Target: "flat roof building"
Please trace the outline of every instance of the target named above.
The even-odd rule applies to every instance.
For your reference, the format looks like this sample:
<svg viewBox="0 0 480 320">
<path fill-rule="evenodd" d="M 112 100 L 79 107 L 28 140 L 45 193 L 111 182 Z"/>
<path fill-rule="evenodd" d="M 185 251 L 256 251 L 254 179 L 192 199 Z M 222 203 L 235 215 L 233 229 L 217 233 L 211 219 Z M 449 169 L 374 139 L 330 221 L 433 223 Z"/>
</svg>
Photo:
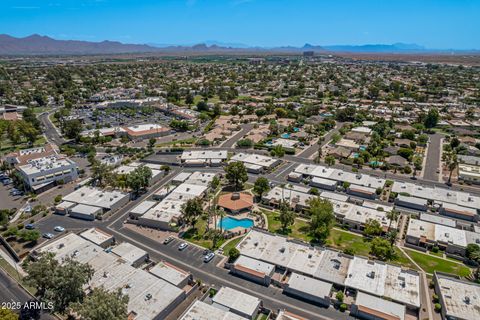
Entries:
<svg viewBox="0 0 480 320">
<path fill-rule="evenodd" d="M 231 157 L 230 162 L 238 162 L 236 161 L 243 162 L 248 171 L 254 173 L 258 173 L 266 171 L 276 166 L 281 163 L 281 160 L 277 159 L 267 156 L 256 154 L 241 153 L 237 153 Z"/>
<path fill-rule="evenodd" d="M 227 309 L 231 312 L 246 318 L 250 319 L 254 319 L 258 312 L 261 304 L 261 300 L 254 296 L 249 295 L 237 290 L 233 289 L 229 287 L 222 287 L 215 295 L 212 299 L 214 307 L 216 305 L 228 308 Z"/>
<path fill-rule="evenodd" d="M 231 270 L 232 273 L 242 277 L 267 286 L 270 284 L 271 278 L 273 274 L 275 269 L 275 265 L 245 256 L 241 255 L 233 264 Z"/>
<path fill-rule="evenodd" d="M 328 307 L 330 304 L 330 295 L 333 285 L 330 283 L 315 279 L 296 273 L 291 273 L 286 281 L 284 289 L 285 293 L 299 297 L 306 300 Z"/>
<path fill-rule="evenodd" d="M 203 165 L 218 166 L 222 162 L 226 161 L 228 157 L 228 154 L 226 150 L 189 150 L 183 152 L 181 156 L 181 162 L 185 164 L 192 163 L 197 163 Z"/>
<path fill-rule="evenodd" d="M 63 200 L 79 204 L 83 204 L 96 207 L 102 208 L 104 212 L 110 210 L 115 210 L 119 208 L 128 203 L 130 195 L 126 193 L 116 190 L 109 191 L 100 189 L 95 187 L 84 186 L 63 197 Z"/>
<path fill-rule="evenodd" d="M 28 160 L 26 164 L 21 165 L 17 165 L 17 170 L 20 174 L 28 187 L 35 191 L 39 190 L 50 184 L 62 181 L 65 183 L 76 180 L 78 178 L 77 165 L 75 162 L 67 158 L 64 158 L 57 155 L 52 155 L 50 156 Z"/>
<path fill-rule="evenodd" d="M 111 245 L 114 241 L 114 236 L 105 232 L 100 229 L 96 228 L 91 228 L 83 232 L 79 235 L 85 239 L 86 239 L 103 248 L 106 248 Z"/>
<path fill-rule="evenodd" d="M 196 300 L 181 317 L 180 320 L 245 320 L 246 318 L 240 316 L 227 310 L 219 308 L 201 301 Z"/>
<path fill-rule="evenodd" d="M 165 261 L 161 261 L 148 271 L 158 277 L 176 286 L 177 287 L 181 288 L 185 287 L 192 278 L 192 275 L 188 272 L 181 269 Z"/>
<path fill-rule="evenodd" d="M 84 288 L 85 292 L 102 286 L 108 291 L 113 291 L 120 288 L 129 298 L 127 309 L 130 319 L 136 319 L 140 320 L 149 319 L 153 319 L 158 320 L 163 319 L 179 304 L 185 299 L 186 293 L 182 290 L 167 282 L 152 275 L 144 270 L 135 268 L 123 259 L 112 253 L 108 253 L 99 246 L 73 233 L 70 233 L 60 238 L 58 238 L 35 250 L 32 254 L 37 255 L 44 252 L 50 252 L 54 254 L 56 259 L 60 262 L 66 257 L 71 257 L 75 260 L 81 263 L 87 263 L 95 270 L 92 278 Z"/>
<path fill-rule="evenodd" d="M 480 319 L 480 285 L 472 282 L 466 281 L 447 275 L 435 272 L 434 276 L 435 284 L 435 291 L 439 297 L 439 301 L 442 307 L 441 311 L 443 319 L 473 320 L 477 320 Z"/>
<path fill-rule="evenodd" d="M 368 319 L 400 320 L 405 320 L 406 316 L 406 310 L 405 306 L 400 304 L 377 297 L 362 292 L 358 292 L 356 297 L 354 305 L 352 307 L 352 313 L 358 317 Z"/>
<path fill-rule="evenodd" d="M 116 246 L 112 248 L 112 252 L 131 264 L 132 266 L 137 267 L 143 264 L 149 259 L 149 255 L 146 251 L 135 246 L 127 242 L 123 242 Z"/>
</svg>

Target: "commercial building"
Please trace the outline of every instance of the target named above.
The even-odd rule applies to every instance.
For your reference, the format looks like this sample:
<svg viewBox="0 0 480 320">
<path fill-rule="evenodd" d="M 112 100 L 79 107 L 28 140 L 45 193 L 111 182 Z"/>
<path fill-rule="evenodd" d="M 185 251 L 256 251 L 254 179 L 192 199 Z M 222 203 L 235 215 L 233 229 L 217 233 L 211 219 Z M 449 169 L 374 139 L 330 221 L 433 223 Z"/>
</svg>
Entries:
<svg viewBox="0 0 480 320">
<path fill-rule="evenodd" d="M 54 185 L 59 182 L 66 183 L 78 179 L 77 164 L 68 158 L 64 158 L 57 155 L 53 155 L 51 156 L 27 160 L 27 164 L 17 165 L 17 170 L 22 177 L 26 185 L 35 192 L 41 192 Z"/>
<path fill-rule="evenodd" d="M 439 298 L 439 302 L 442 306 L 441 310 L 442 318 L 445 319 L 472 320 L 480 319 L 480 285 L 472 282 L 461 280 L 450 275 L 446 275 L 441 273 L 435 272 L 434 277 L 435 287 L 435 291 Z"/>
<path fill-rule="evenodd" d="M 20 165 L 27 164 L 29 160 L 31 160 L 58 155 L 58 151 L 55 145 L 51 144 L 46 144 L 45 146 L 37 147 L 15 151 L 5 155 L 4 159 L 8 164 L 13 165 Z"/>
<path fill-rule="evenodd" d="M 258 312 L 261 305 L 261 300 L 256 297 L 249 295 L 237 290 L 233 289 L 229 287 L 222 287 L 215 295 L 212 299 L 213 303 L 213 306 L 220 306 L 220 308 L 226 308 L 231 312 L 236 314 L 242 317 L 253 320 L 256 316 Z"/>
<path fill-rule="evenodd" d="M 284 285 L 284 293 L 327 307 L 330 305 L 330 294 L 333 286 L 332 283 L 329 283 L 296 273 L 291 273 L 287 278 Z"/>
<path fill-rule="evenodd" d="M 229 311 L 223 308 L 223 309 L 214 306 L 198 300 L 197 299 L 181 317 L 180 320 L 245 320 L 245 318 Z"/>
<path fill-rule="evenodd" d="M 448 253 L 454 254 L 462 256 L 465 255 L 465 251 L 468 244 L 473 243 L 480 245 L 480 234 L 475 232 L 455 228 L 448 226 L 415 219 L 411 218 L 408 227 L 406 237 L 406 242 L 409 244 L 428 249 L 437 246 Z"/>
<path fill-rule="evenodd" d="M 147 319 L 164 320 L 167 315 L 185 299 L 186 295 L 184 291 L 169 283 L 156 277 L 148 272 L 134 267 L 128 262 L 114 254 L 106 251 L 101 247 L 73 233 L 69 233 L 62 237 L 54 240 L 36 250 L 31 254 L 35 257 L 42 253 L 47 252 L 55 253 L 55 258 L 61 263 L 65 257 L 70 257 L 81 263 L 88 263 L 94 270 L 93 277 L 83 289 L 87 292 L 95 288 L 103 287 L 110 292 L 119 289 L 129 297 L 127 308 L 129 319 L 140 320 Z"/>
<path fill-rule="evenodd" d="M 230 161 L 233 162 L 238 162 L 236 161 L 242 162 L 245 166 L 248 172 L 255 173 L 260 173 L 265 172 L 273 168 L 281 163 L 281 160 L 277 159 L 267 156 L 255 154 L 237 153 L 231 157 Z"/>
<path fill-rule="evenodd" d="M 170 133 L 170 128 L 162 126 L 158 124 L 142 124 L 133 126 L 123 127 L 123 128 L 129 138 L 133 140 L 140 140 L 154 138 L 166 135 Z"/>
<path fill-rule="evenodd" d="M 189 150 L 183 152 L 181 156 L 181 162 L 186 166 L 218 166 L 227 160 L 228 154 L 226 150 Z"/>
</svg>

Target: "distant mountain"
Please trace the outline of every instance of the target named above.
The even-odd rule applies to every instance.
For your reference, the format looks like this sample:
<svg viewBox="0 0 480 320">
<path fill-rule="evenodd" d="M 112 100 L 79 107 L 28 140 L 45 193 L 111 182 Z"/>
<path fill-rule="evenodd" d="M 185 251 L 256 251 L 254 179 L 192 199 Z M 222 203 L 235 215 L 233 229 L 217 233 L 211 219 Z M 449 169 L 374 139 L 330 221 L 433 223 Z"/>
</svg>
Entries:
<svg viewBox="0 0 480 320">
<path fill-rule="evenodd" d="M 428 51 L 425 47 L 415 44 L 396 43 L 391 45 L 383 44 L 376 44 L 354 45 L 340 45 L 324 46 L 325 49 L 331 51 L 338 52 L 375 53 L 406 53 L 417 52 Z"/>
<path fill-rule="evenodd" d="M 291 46 L 269 47 L 251 47 L 238 43 L 224 43 L 212 40 L 197 44 L 191 45 L 152 44 L 126 44 L 114 41 L 95 42 L 71 40 L 58 40 L 45 36 L 35 34 L 24 38 L 18 38 L 0 33 L 0 55 L 69 55 L 102 54 L 145 53 L 187 54 L 192 53 L 223 53 L 230 54 L 241 53 L 245 54 L 270 53 L 301 53 L 307 51 L 313 51 L 317 53 L 333 53 L 337 52 L 366 53 L 445 53 L 452 54 L 457 52 L 478 54 L 479 50 L 449 50 L 427 49 L 422 46 L 415 44 L 396 43 L 392 44 L 339 45 L 321 46 L 307 43 L 300 47 Z"/>
<path fill-rule="evenodd" d="M 0 55 L 48 55 L 52 54 L 56 55 L 75 54 L 111 54 L 126 53 L 149 52 L 154 52 L 159 49 L 147 45 L 129 44 L 125 44 L 113 41 L 91 42 L 86 41 L 64 40 L 56 40 L 46 36 L 41 36 L 36 34 L 22 38 L 18 38 L 3 34 L 0 34 Z"/>
</svg>

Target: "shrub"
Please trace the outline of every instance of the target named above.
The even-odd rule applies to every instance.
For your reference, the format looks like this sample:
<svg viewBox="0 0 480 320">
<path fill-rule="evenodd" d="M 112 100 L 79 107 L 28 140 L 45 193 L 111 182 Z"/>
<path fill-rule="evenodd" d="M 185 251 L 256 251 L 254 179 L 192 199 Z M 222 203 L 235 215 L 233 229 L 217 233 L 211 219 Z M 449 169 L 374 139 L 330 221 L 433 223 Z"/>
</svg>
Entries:
<svg viewBox="0 0 480 320">
<path fill-rule="evenodd" d="M 229 258 L 228 261 L 231 262 L 235 261 L 240 255 L 240 254 L 239 250 L 235 248 L 231 248 L 228 253 Z"/>
<path fill-rule="evenodd" d="M 343 302 L 344 298 L 344 295 L 342 291 L 338 291 L 336 294 L 336 298 L 339 302 Z"/>
<path fill-rule="evenodd" d="M 56 197 L 55 195 L 54 202 L 56 204 L 60 203 L 62 199 L 62 195 L 57 195 Z"/>
<path fill-rule="evenodd" d="M 439 251 L 439 247 L 438 246 L 434 246 L 431 251 L 435 253 L 437 253 Z"/>
<path fill-rule="evenodd" d="M 347 309 L 347 305 L 344 303 L 343 303 L 339 306 L 339 310 L 342 312 L 345 312 Z"/>
<path fill-rule="evenodd" d="M 442 308 L 440 304 L 439 303 L 435 303 L 434 308 L 437 313 L 441 311 Z"/>
<path fill-rule="evenodd" d="M 439 298 L 438 295 L 434 294 L 432 295 L 432 299 L 434 303 L 438 303 L 439 302 Z"/>
</svg>

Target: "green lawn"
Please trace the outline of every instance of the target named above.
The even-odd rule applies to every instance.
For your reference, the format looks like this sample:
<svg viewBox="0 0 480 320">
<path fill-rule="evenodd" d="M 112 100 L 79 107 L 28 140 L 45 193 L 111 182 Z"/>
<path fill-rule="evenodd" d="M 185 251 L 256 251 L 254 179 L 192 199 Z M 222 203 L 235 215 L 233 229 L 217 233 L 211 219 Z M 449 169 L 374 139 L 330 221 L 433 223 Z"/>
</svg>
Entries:
<svg viewBox="0 0 480 320">
<path fill-rule="evenodd" d="M 267 216 L 268 224 L 268 229 L 270 232 L 289 236 L 295 238 L 303 240 L 304 241 L 309 242 L 313 239 L 308 233 L 308 225 L 306 221 L 296 218 L 294 224 L 285 230 L 282 230 L 281 223 L 279 220 L 279 214 L 276 212 L 263 209 L 262 208 L 262 212 Z"/>
<path fill-rule="evenodd" d="M 447 259 L 438 258 L 432 255 L 425 254 L 417 251 L 405 249 L 406 253 L 426 272 L 432 274 L 436 271 L 454 274 L 464 277 L 468 276 L 472 272 L 469 268 L 462 264 L 446 260 Z"/>
<path fill-rule="evenodd" d="M 235 247 L 243 238 L 244 237 L 238 237 L 228 242 L 223 248 L 223 252 L 226 254 L 228 254 L 229 250 Z"/>
<path fill-rule="evenodd" d="M 348 248 L 353 249 L 356 255 L 367 256 L 369 255 L 370 247 L 369 243 L 365 241 L 362 236 L 353 234 L 339 229 L 332 229 L 326 243 L 328 246 L 333 247 L 342 251 Z"/>
<path fill-rule="evenodd" d="M 206 231 L 207 225 L 207 221 L 201 218 L 196 221 L 195 226 L 186 231 L 183 235 L 182 238 L 188 241 L 208 249 L 216 249 L 226 241 L 223 239 L 218 239 L 216 244 L 216 248 L 212 248 L 213 245 L 213 241 L 209 239 L 205 239 L 204 236 Z"/>
</svg>

